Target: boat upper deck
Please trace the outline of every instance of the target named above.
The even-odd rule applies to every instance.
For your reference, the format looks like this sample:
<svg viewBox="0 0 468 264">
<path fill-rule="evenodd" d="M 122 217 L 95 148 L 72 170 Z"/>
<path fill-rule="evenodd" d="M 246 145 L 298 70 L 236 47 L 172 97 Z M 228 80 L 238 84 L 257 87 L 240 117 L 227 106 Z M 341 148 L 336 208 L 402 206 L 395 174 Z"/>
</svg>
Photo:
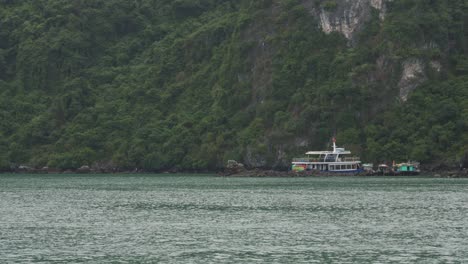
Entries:
<svg viewBox="0 0 468 264">
<path fill-rule="evenodd" d="M 305 153 L 308 157 L 297 158 L 293 159 L 292 163 L 332 163 L 343 162 L 360 163 L 360 157 L 346 157 L 343 155 L 348 155 L 352 153 L 344 148 L 338 148 L 336 145 L 336 141 L 333 137 L 333 151 L 309 151 Z M 314 155 L 316 157 L 310 157 Z"/>
<path fill-rule="evenodd" d="M 322 155 L 337 154 L 344 155 L 351 154 L 351 152 L 342 148 L 337 148 L 335 146 L 333 151 L 309 151 L 304 154 L 309 155 Z"/>
<path fill-rule="evenodd" d="M 327 159 L 326 157 L 314 158 L 305 157 L 303 158 L 294 158 L 292 162 L 296 162 L 299 163 L 304 162 L 302 163 L 321 162 L 328 162 L 326 163 L 333 162 L 358 162 L 360 161 L 360 157 L 341 157 L 334 159 L 329 158 Z"/>
</svg>

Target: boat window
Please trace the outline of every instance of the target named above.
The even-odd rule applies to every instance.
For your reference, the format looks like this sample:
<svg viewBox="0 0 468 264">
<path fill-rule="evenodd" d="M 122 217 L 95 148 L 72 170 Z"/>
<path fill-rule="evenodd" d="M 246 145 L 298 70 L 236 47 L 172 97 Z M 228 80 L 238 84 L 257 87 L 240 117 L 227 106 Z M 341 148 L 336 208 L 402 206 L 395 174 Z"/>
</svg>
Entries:
<svg viewBox="0 0 468 264">
<path fill-rule="evenodd" d="M 329 154 L 325 157 L 325 161 L 327 162 L 331 162 L 336 161 L 336 156 L 338 155 L 334 154 Z"/>
<path fill-rule="evenodd" d="M 325 160 L 325 156 L 321 154 L 320 153 L 318 160 L 319 162 L 323 162 Z"/>
<path fill-rule="evenodd" d="M 351 165 L 347 165 L 347 169 L 351 169 Z"/>
</svg>

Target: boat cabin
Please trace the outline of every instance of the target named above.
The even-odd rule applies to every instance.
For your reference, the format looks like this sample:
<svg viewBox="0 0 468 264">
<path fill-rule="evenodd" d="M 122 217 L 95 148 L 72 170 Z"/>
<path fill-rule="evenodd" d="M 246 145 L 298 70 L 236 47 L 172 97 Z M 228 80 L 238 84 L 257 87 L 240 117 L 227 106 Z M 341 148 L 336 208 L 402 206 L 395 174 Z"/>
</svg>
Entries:
<svg viewBox="0 0 468 264">
<path fill-rule="evenodd" d="M 395 167 L 395 171 L 398 172 L 404 173 L 408 172 L 413 173 L 419 172 L 418 164 L 413 162 L 410 162 L 406 163 L 401 163 L 396 165 Z"/>
<path fill-rule="evenodd" d="M 333 144 L 333 151 L 309 151 L 305 153 L 308 157 L 293 159 L 292 166 L 292 170 L 296 171 L 313 170 L 332 172 L 357 172 L 362 171 L 360 162 L 359 157 L 347 157 L 345 156 L 351 154 L 351 152 L 342 148 L 337 148 L 334 139 Z"/>
<path fill-rule="evenodd" d="M 379 164 L 378 167 L 377 172 L 381 173 L 382 174 L 387 174 L 391 172 L 391 168 L 388 165 L 384 164 Z"/>
<path fill-rule="evenodd" d="M 368 172 L 372 172 L 374 171 L 373 168 L 373 164 L 371 163 L 366 163 L 362 165 L 364 171 Z"/>
</svg>

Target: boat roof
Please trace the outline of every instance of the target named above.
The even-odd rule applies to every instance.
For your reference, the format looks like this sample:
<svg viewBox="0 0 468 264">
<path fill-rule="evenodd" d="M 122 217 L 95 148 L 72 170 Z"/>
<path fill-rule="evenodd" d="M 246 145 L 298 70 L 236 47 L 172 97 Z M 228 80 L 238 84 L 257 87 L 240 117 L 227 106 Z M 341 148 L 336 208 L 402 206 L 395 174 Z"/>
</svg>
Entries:
<svg viewBox="0 0 468 264">
<path fill-rule="evenodd" d="M 417 166 L 417 164 L 413 163 L 398 163 L 400 164 L 396 164 L 396 166 Z"/>
<path fill-rule="evenodd" d="M 306 152 L 306 155 L 320 155 L 337 154 L 351 154 L 351 152 L 347 150 L 344 149 L 346 148 L 338 148 L 336 145 L 336 140 L 337 139 L 333 138 L 333 151 L 310 151 Z"/>
<path fill-rule="evenodd" d="M 337 151 L 309 151 L 304 154 L 309 155 L 318 155 L 335 154 L 351 154 L 351 152 L 343 149 L 344 150 L 338 150 L 337 148 Z"/>
</svg>

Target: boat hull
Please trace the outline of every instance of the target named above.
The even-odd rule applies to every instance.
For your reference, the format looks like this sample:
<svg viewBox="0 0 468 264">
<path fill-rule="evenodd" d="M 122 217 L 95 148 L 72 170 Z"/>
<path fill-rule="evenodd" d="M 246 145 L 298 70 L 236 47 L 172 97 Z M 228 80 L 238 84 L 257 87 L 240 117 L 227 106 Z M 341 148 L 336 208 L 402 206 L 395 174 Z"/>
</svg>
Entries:
<svg viewBox="0 0 468 264">
<path fill-rule="evenodd" d="M 359 173 L 364 171 L 359 162 L 292 162 L 292 171 L 317 171 L 331 173 Z"/>
</svg>

